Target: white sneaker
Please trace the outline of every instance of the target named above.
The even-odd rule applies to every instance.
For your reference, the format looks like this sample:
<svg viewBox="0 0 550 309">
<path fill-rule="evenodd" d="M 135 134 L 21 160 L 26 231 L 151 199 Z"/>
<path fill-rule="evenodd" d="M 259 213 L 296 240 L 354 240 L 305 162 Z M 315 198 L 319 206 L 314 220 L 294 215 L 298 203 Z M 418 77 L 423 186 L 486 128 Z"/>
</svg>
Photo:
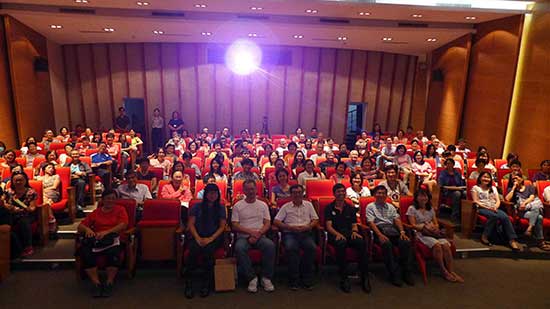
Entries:
<svg viewBox="0 0 550 309">
<path fill-rule="evenodd" d="M 252 293 L 256 293 L 258 290 L 258 278 L 256 277 L 254 277 L 249 283 L 247 288 L 248 292 Z"/>
<path fill-rule="evenodd" d="M 266 278 L 262 278 L 261 280 L 261 284 L 266 292 L 272 292 L 276 289 L 275 288 L 273 284 L 270 279 Z"/>
</svg>

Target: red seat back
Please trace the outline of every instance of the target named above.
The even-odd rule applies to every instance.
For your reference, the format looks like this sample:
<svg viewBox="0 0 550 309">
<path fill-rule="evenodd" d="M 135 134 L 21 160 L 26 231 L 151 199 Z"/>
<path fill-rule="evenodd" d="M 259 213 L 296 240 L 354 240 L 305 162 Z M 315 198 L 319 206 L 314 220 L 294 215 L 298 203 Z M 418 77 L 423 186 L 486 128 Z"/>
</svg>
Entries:
<svg viewBox="0 0 550 309">
<path fill-rule="evenodd" d="M 400 204 L 400 215 L 402 222 L 407 223 L 408 223 L 408 217 L 406 214 L 409 207 L 413 204 L 414 200 L 415 199 L 411 196 L 401 196 L 399 206 Z"/>
<path fill-rule="evenodd" d="M 360 216 L 359 216 L 361 224 L 367 225 L 366 214 L 366 207 L 371 203 L 375 201 L 375 198 L 372 196 L 368 197 L 361 197 L 360 200 Z"/>
<path fill-rule="evenodd" d="M 436 162 L 434 158 L 427 158 L 423 160 L 428 163 L 429 163 L 432 169 L 432 170 L 436 170 L 437 166 L 436 167 Z"/>
<path fill-rule="evenodd" d="M 36 205 L 42 205 L 43 203 L 43 185 L 42 181 L 33 180 L 29 180 L 29 184 L 33 190 L 34 189 L 36 191 L 37 195 Z"/>
<path fill-rule="evenodd" d="M 308 198 L 319 197 L 328 197 L 333 195 L 332 190 L 334 183 L 332 180 L 324 179 L 322 180 L 312 179 L 306 181 L 306 195 Z"/>
<path fill-rule="evenodd" d="M 57 167 L 56 170 L 56 174 L 58 174 L 60 178 L 61 184 L 61 199 L 67 199 L 69 198 L 67 188 L 71 185 L 70 182 L 71 182 L 70 177 L 70 168 L 68 167 Z"/>
<path fill-rule="evenodd" d="M 126 228 L 130 228 L 135 227 L 136 223 L 136 214 L 137 204 L 136 200 L 132 199 L 117 199 L 116 202 L 117 205 L 124 207 L 127 213 L 128 217 L 128 227 Z"/>
<path fill-rule="evenodd" d="M 26 165 L 26 158 L 24 157 L 16 157 L 15 159 L 17 163 L 23 166 L 24 168 Z"/>
<path fill-rule="evenodd" d="M 227 183 L 224 181 L 216 181 L 216 185 L 217 185 L 221 193 L 221 198 L 224 200 L 228 199 L 227 198 Z M 199 194 L 197 193 L 204 189 L 205 185 L 203 181 L 201 180 L 197 180 L 196 183 L 195 194 Z"/>
<path fill-rule="evenodd" d="M 174 220 L 179 222 L 180 218 L 180 210 L 181 208 L 179 200 L 165 199 L 157 199 L 155 200 L 145 200 L 143 208 L 143 214 L 142 221 L 172 221 Z"/>
<path fill-rule="evenodd" d="M 233 184 L 233 196 L 237 196 L 241 194 L 244 194 L 243 187 L 244 180 L 235 180 Z M 261 181 L 256 181 L 257 195 L 259 197 L 263 197 L 263 185 Z"/>
<path fill-rule="evenodd" d="M 60 150 L 64 150 L 64 148 L 66 144 L 67 143 L 50 143 L 49 147 L 49 151 L 50 150 L 56 151 L 62 149 Z"/>
<path fill-rule="evenodd" d="M 319 223 L 321 227 L 325 227 L 325 208 L 334 201 L 334 198 L 325 197 L 321 197 L 323 198 L 320 198 L 316 201 L 318 214 L 319 218 Z"/>
</svg>

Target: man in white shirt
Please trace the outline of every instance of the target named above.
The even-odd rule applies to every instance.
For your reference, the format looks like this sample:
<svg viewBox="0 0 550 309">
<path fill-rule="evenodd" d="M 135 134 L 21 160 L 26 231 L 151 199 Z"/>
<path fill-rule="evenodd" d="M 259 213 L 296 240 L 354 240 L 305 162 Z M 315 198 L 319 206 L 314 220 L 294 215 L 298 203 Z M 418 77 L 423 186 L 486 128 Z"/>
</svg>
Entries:
<svg viewBox="0 0 550 309">
<path fill-rule="evenodd" d="M 316 164 L 316 160 L 319 158 L 324 158 L 326 157 L 324 152 L 324 148 L 323 144 L 319 143 L 316 146 L 316 153 L 310 156 L 311 161 L 312 159 Z"/>
<path fill-rule="evenodd" d="M 279 147 L 276 148 L 277 153 L 278 153 L 280 158 L 284 157 L 284 152 L 287 151 L 288 151 L 288 147 L 286 139 L 282 138 L 283 139 L 280 139 Z"/>
<path fill-rule="evenodd" d="M 232 214 L 232 228 L 237 234 L 237 238 L 234 248 L 238 266 L 239 275 L 243 277 L 248 283 L 248 291 L 252 293 L 257 292 L 258 279 L 253 268 L 248 252 L 250 248 L 260 249 L 261 253 L 261 268 L 262 274 L 261 283 L 265 291 L 270 292 L 274 291 L 275 287 L 271 281 L 273 275 L 275 260 L 275 246 L 272 240 L 271 240 L 264 235 L 270 230 L 270 214 L 267 204 L 261 201 L 256 198 L 256 184 L 254 180 L 246 180 L 243 185 L 243 190 L 246 197 L 235 204 Z"/>
<path fill-rule="evenodd" d="M 289 283 L 291 290 L 297 290 L 301 272 L 302 278 L 302 284 L 304 288 L 310 290 L 313 286 L 313 265 L 315 261 L 316 245 L 311 230 L 317 226 L 319 218 L 311 202 L 303 200 L 304 190 L 301 185 L 292 185 L 289 190 L 293 200 L 283 205 L 277 214 L 273 223 L 283 231 L 282 238 L 285 251 L 288 261 L 288 269 Z M 300 259 L 300 250 L 304 253 Z M 302 268 L 300 273 L 300 264 Z"/>
<path fill-rule="evenodd" d="M 125 174 L 127 183 L 120 185 L 117 189 L 120 198 L 129 199 L 134 199 L 138 205 L 142 206 L 146 199 L 152 199 L 152 196 L 146 184 L 137 183 L 137 177 L 136 172 L 130 171 Z"/>
</svg>

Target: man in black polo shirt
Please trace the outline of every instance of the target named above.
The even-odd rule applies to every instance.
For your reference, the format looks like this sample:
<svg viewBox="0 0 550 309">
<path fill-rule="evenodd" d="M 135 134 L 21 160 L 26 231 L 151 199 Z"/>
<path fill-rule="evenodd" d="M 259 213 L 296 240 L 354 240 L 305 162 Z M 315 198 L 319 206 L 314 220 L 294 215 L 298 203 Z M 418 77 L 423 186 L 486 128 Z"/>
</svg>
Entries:
<svg viewBox="0 0 550 309">
<path fill-rule="evenodd" d="M 124 132 L 128 130 L 129 129 L 130 121 L 129 117 L 126 115 L 124 107 L 121 107 L 117 110 L 119 111 L 119 115 L 115 120 L 115 129 L 119 131 Z"/>
<path fill-rule="evenodd" d="M 366 253 L 366 243 L 359 231 L 357 221 L 357 209 L 345 201 L 346 195 L 346 187 L 340 183 L 333 186 L 333 192 L 335 199 L 331 204 L 326 207 L 324 213 L 326 222 L 325 225 L 328 232 L 328 241 L 336 250 L 336 261 L 339 267 L 340 279 L 340 288 L 348 294 L 351 290 L 351 285 L 348 276 L 346 254 L 346 248 L 353 248 L 357 253 L 359 257 L 359 267 L 361 275 L 362 288 L 364 292 L 369 293 L 371 290 L 370 282 L 368 276 L 368 257 Z"/>
</svg>

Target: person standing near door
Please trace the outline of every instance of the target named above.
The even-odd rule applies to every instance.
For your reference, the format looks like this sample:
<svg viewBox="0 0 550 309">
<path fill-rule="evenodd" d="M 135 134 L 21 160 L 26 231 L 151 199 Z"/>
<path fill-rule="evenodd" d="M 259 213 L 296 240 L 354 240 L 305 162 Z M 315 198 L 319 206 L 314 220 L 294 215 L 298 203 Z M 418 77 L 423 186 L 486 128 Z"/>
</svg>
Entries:
<svg viewBox="0 0 550 309">
<path fill-rule="evenodd" d="M 180 136 L 182 135 L 183 130 L 184 122 L 181 118 L 179 112 L 175 111 L 172 113 L 172 117 L 169 122 L 168 125 L 170 136 L 172 136 L 173 131 L 177 131 Z"/>
<path fill-rule="evenodd" d="M 157 149 L 162 147 L 164 142 L 164 133 L 163 135 L 164 127 L 164 119 L 160 114 L 160 109 L 155 107 L 151 124 L 152 128 L 151 135 L 152 133 L 152 139 L 153 149 Z"/>
</svg>

